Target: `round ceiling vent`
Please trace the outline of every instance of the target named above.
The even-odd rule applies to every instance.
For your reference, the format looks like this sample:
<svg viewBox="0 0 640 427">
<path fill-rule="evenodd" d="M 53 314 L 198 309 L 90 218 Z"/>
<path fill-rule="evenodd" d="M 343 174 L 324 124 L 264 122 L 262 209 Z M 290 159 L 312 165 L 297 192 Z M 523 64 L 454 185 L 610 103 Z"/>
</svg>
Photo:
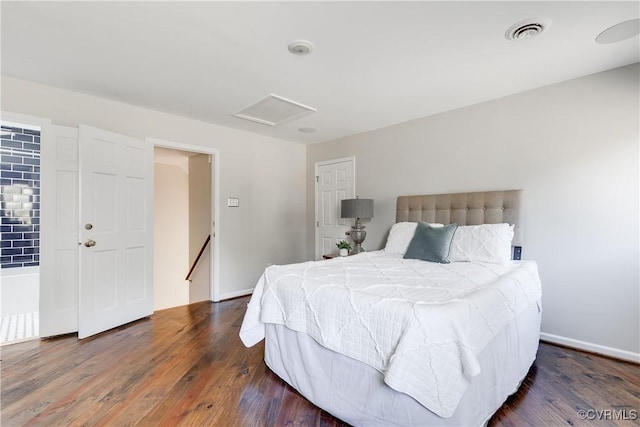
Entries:
<svg viewBox="0 0 640 427">
<path fill-rule="evenodd" d="M 596 39 L 596 43 L 605 44 L 616 43 L 630 38 L 640 34 L 640 19 L 632 19 L 615 25 L 605 30 L 598 35 Z"/>
<path fill-rule="evenodd" d="M 288 45 L 288 49 L 292 54 L 299 55 L 307 55 L 312 52 L 314 48 L 313 44 L 305 40 L 295 40 Z"/>
<path fill-rule="evenodd" d="M 529 39 L 539 35 L 548 29 L 551 25 L 551 21 L 545 18 L 540 18 L 538 19 L 530 19 L 518 22 L 510 27 L 505 34 L 506 39 L 515 41 Z"/>
</svg>

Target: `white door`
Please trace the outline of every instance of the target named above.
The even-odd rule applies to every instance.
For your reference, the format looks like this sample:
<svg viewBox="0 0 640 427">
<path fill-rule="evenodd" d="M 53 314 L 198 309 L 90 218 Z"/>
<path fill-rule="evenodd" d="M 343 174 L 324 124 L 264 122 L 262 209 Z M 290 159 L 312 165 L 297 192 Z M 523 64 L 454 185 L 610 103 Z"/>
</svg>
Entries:
<svg viewBox="0 0 640 427">
<path fill-rule="evenodd" d="M 78 226 L 79 222 L 78 211 L 78 129 L 51 125 L 46 125 L 42 127 L 41 162 L 41 216 L 40 300 L 39 304 L 40 336 L 45 337 L 78 331 Z"/>
<path fill-rule="evenodd" d="M 340 218 L 340 206 L 343 199 L 354 199 L 355 189 L 354 170 L 355 158 L 346 158 L 316 163 L 316 259 L 320 259 L 325 254 L 338 253 L 336 245 L 338 241 L 346 239 L 345 232 L 350 230 L 350 220 Z"/>
<path fill-rule="evenodd" d="M 80 280 L 79 289 L 79 338 L 83 338 L 126 323 L 151 315 L 153 310 L 153 145 L 145 141 L 82 125 L 79 128 L 80 154 Z"/>
</svg>

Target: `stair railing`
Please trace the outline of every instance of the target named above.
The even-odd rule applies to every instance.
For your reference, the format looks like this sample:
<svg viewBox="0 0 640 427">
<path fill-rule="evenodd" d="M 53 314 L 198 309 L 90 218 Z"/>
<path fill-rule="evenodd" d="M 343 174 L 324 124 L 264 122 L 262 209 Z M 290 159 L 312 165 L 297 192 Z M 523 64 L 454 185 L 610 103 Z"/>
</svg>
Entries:
<svg viewBox="0 0 640 427">
<path fill-rule="evenodd" d="M 212 235 L 208 235 L 197 256 L 195 260 L 191 266 L 185 280 L 190 280 L 191 275 L 196 266 L 200 259 L 206 247 L 210 241 Z"/>
</svg>

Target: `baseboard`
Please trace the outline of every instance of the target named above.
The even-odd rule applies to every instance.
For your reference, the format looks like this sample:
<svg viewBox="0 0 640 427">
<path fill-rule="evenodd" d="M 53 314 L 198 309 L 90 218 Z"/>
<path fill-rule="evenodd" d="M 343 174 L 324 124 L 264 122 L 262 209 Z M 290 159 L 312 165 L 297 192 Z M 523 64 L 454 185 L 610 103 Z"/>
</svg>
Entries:
<svg viewBox="0 0 640 427">
<path fill-rule="evenodd" d="M 566 346 L 603 355 L 636 363 L 640 363 L 640 353 L 636 353 L 600 345 L 573 339 L 546 333 L 540 333 L 540 339 L 547 342 Z"/>
<path fill-rule="evenodd" d="M 238 291 L 227 293 L 220 295 L 219 300 L 220 301 L 231 299 L 243 296 L 251 295 L 253 293 L 254 289 L 255 288 L 248 288 L 250 289 L 246 289 Z"/>
</svg>

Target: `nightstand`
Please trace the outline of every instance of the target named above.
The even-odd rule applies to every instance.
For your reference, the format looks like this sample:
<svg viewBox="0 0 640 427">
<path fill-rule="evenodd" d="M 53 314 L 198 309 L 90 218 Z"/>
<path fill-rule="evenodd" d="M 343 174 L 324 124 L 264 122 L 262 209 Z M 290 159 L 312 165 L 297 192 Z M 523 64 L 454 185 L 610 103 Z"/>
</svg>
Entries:
<svg viewBox="0 0 640 427">
<path fill-rule="evenodd" d="M 336 258 L 341 256 L 338 254 L 325 254 L 324 256 L 323 254 L 323 259 L 325 259 L 326 260 Z M 348 256 L 354 255 L 350 253 Z"/>
</svg>

